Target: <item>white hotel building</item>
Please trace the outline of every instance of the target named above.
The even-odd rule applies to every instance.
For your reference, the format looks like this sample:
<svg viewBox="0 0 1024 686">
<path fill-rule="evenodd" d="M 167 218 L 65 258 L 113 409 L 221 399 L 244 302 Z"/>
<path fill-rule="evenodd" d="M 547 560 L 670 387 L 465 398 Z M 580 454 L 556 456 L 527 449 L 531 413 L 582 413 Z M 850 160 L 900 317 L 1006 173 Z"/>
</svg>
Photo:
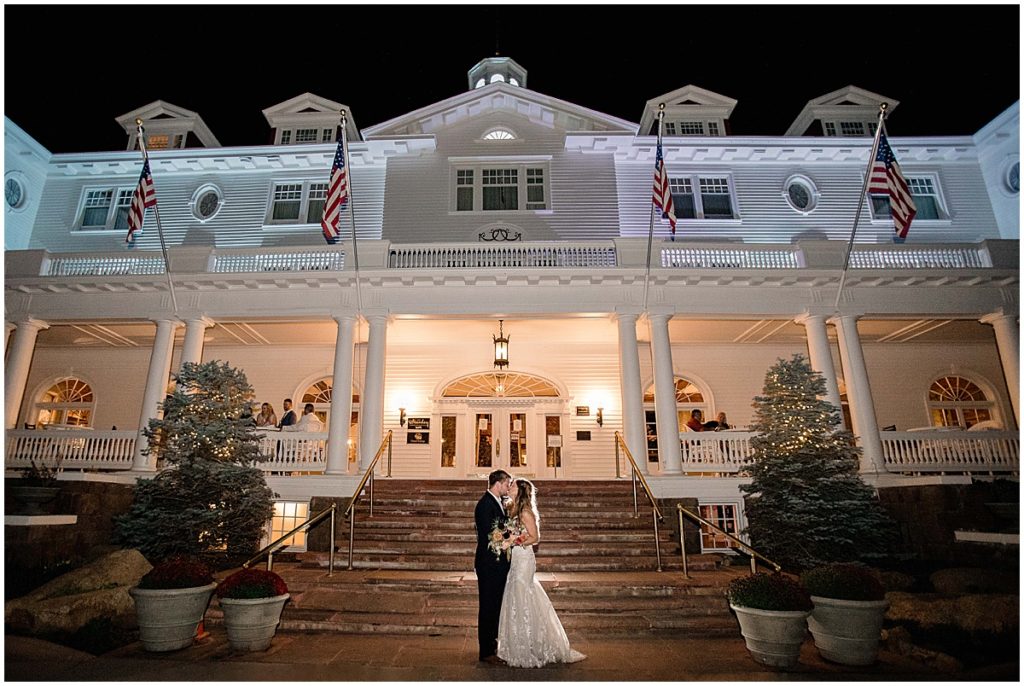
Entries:
<svg viewBox="0 0 1024 686">
<path fill-rule="evenodd" d="M 290 512 L 302 514 L 312 496 L 349 496 L 388 430 L 393 432 L 392 474 L 396 478 L 463 480 L 499 467 L 539 479 L 603 480 L 616 477 L 615 434 L 619 431 L 659 497 L 693 497 L 742 525 L 741 468 L 749 449 L 752 403 L 771 364 L 796 353 L 807 355 L 862 446 L 864 478 L 880 487 L 969 481 L 972 476 L 1017 472 L 1019 405 L 1019 108 L 1017 103 L 981 130 L 956 137 L 890 137 L 919 209 L 905 244 L 895 246 L 885 199 L 865 202 L 844 287 L 835 304 L 880 102 L 896 100 L 851 86 L 808 102 L 787 131 L 770 136 L 730 136 L 729 122 L 736 100 L 690 85 L 637 104 L 638 124 L 527 89 L 527 71 L 509 58 L 487 58 L 470 70 L 467 91 L 372 127 L 347 129 L 356 238 L 346 212 L 341 244 L 326 246 L 318 225 L 342 104 L 308 92 L 264 110 L 274 144 L 223 148 L 198 114 L 159 100 L 122 116 L 126 151 L 52 154 L 30 137 L 32 122 L 5 122 L 6 468 L 23 467 L 31 456 L 63 455 L 64 479 L 129 482 L 155 473 L 138 429 L 158 413 L 171 376 L 184 361 L 223 360 L 245 371 L 257 394 L 282 414 L 282 398 L 314 403 L 326 426 L 324 434 L 266 434 L 268 480 Z M 136 116 L 144 120 L 170 269 L 165 270 L 152 209 L 133 249 L 125 248 L 125 209 L 142 167 L 134 136 Z M 669 241 L 667 221 L 655 220 L 649 275 L 646 270 L 658 103 L 666 104 L 664 151 L 679 220 L 676 241 Z M 730 432 L 680 433 L 693 409 L 710 419 L 725 410 Z M 493 365 L 499 322 L 510 343 L 506 369 Z M 800 103 L 743 103 L 747 107 L 793 107 Z"/>
</svg>

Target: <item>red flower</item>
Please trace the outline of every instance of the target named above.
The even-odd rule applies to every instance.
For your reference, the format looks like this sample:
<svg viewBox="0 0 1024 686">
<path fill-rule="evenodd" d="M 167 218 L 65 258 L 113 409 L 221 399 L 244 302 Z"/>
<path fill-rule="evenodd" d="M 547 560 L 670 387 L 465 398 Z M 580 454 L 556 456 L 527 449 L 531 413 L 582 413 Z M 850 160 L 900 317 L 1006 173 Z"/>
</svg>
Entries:
<svg viewBox="0 0 1024 686">
<path fill-rule="evenodd" d="M 273 572 L 257 569 L 243 569 L 229 576 L 220 583 L 215 591 L 218 598 L 247 599 L 273 597 L 289 593 L 286 584 L 280 576 Z"/>
</svg>

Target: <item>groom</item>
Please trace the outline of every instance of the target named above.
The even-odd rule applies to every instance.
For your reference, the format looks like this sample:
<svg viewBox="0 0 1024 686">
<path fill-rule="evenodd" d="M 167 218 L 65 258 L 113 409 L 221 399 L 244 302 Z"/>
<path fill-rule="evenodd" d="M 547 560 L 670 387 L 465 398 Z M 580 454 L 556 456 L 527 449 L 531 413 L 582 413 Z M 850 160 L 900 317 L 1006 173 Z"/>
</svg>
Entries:
<svg viewBox="0 0 1024 686">
<path fill-rule="evenodd" d="M 494 664 L 506 664 L 496 653 L 500 613 L 506 580 L 511 563 L 504 554 L 498 558 L 488 549 L 489 535 L 496 520 L 504 525 L 506 515 L 500 498 L 508 495 L 512 477 L 502 470 L 496 470 L 489 475 L 487 492 L 482 496 L 475 509 L 475 524 L 477 535 L 477 545 L 475 557 L 475 571 L 478 579 L 479 599 L 478 625 L 480 660 Z"/>
</svg>

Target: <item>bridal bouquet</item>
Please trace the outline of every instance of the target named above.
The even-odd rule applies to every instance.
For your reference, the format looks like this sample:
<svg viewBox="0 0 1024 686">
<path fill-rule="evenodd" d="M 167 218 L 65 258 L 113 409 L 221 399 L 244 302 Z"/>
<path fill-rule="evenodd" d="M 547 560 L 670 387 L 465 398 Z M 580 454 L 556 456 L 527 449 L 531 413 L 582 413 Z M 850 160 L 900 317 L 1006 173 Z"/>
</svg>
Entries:
<svg viewBox="0 0 1024 686">
<path fill-rule="evenodd" d="M 526 539 L 526 532 L 513 520 L 507 520 L 503 525 L 500 520 L 495 520 L 489 535 L 488 549 L 495 554 L 498 561 L 503 554 L 511 560 L 511 550 L 513 546 L 522 544 Z"/>
</svg>

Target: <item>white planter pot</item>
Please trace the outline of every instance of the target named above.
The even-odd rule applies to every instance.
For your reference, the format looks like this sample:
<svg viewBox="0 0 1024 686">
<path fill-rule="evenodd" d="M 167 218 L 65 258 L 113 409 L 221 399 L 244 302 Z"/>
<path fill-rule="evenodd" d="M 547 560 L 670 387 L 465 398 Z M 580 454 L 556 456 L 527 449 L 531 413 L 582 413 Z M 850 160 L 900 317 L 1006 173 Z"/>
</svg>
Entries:
<svg viewBox="0 0 1024 686">
<path fill-rule="evenodd" d="M 808 619 L 808 624 L 816 646 L 823 658 L 840 664 L 861 666 L 873 664 L 877 658 L 878 648 L 885 612 L 889 605 L 888 600 L 868 601 L 853 601 L 811 596 L 815 607 Z"/>
<path fill-rule="evenodd" d="M 286 593 L 275 597 L 251 599 L 239 599 L 221 598 L 219 602 L 224 614 L 224 622 L 231 647 L 237 650 L 250 651 L 260 651 L 268 648 L 276 631 L 284 605 L 291 595 Z"/>
<path fill-rule="evenodd" d="M 191 646 L 196 634 L 197 626 L 202 620 L 217 583 L 212 583 L 205 586 L 179 589 L 143 589 L 135 587 L 128 590 L 135 603 L 137 619 L 140 630 L 140 639 L 145 650 L 155 652 L 172 651 Z"/>
<path fill-rule="evenodd" d="M 746 645 L 753 659 L 762 664 L 777 667 L 792 667 L 798 662 L 800 649 L 806 635 L 808 611 L 769 611 L 731 605 L 737 616 Z"/>
</svg>

